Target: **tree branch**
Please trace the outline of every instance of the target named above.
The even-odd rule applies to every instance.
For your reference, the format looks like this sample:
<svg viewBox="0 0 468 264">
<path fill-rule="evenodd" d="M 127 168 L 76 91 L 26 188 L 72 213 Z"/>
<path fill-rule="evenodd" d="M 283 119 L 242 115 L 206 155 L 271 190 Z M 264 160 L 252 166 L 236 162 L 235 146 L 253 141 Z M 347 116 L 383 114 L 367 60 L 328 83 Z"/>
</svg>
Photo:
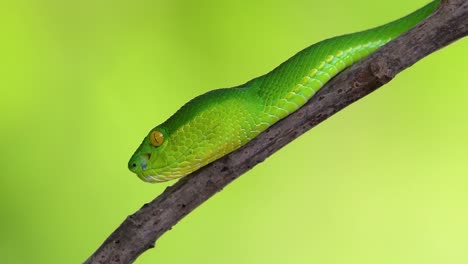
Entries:
<svg viewBox="0 0 468 264">
<path fill-rule="evenodd" d="M 301 108 L 271 127 L 240 149 L 222 158 L 183 178 L 125 220 L 104 242 L 85 263 L 131 263 L 142 253 L 148 249 L 154 247 L 155 241 L 182 218 L 238 177 L 305 132 L 345 107 L 370 93 L 389 81 L 398 73 L 429 54 L 467 35 L 468 31 L 468 0 L 442 0 L 442 4 L 434 14 L 403 35 L 387 44 L 372 55 L 339 74 L 328 83 Z"/>
</svg>

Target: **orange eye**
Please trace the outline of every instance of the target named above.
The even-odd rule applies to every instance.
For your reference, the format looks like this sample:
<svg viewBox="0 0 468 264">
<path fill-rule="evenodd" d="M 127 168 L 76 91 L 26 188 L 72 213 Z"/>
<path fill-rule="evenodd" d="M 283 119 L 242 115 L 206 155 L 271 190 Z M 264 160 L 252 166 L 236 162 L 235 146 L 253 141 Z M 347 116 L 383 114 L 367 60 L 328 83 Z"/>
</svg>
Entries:
<svg viewBox="0 0 468 264">
<path fill-rule="evenodd" d="M 152 145 L 156 147 L 161 146 L 164 141 L 164 137 L 162 133 L 159 131 L 155 130 L 151 132 L 150 137 L 150 141 Z"/>
</svg>

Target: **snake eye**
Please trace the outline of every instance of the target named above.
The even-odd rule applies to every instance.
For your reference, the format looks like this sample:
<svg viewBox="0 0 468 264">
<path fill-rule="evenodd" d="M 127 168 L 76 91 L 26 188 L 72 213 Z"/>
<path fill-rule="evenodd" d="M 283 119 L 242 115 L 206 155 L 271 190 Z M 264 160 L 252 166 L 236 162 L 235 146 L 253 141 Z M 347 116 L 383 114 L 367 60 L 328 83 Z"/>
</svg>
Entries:
<svg viewBox="0 0 468 264">
<path fill-rule="evenodd" d="M 150 137 L 150 141 L 152 145 L 156 147 L 161 146 L 164 141 L 164 136 L 160 131 L 156 130 L 155 130 L 151 132 Z"/>
</svg>

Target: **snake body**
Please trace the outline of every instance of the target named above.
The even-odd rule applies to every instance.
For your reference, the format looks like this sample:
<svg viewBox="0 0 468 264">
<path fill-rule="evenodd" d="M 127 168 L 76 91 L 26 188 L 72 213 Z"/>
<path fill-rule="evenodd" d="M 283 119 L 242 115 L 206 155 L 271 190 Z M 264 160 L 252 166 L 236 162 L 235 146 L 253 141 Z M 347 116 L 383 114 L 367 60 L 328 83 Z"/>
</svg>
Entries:
<svg viewBox="0 0 468 264">
<path fill-rule="evenodd" d="M 182 177 L 239 148 L 273 124 L 295 111 L 304 104 L 326 83 L 334 76 L 346 68 L 372 53 L 385 44 L 410 29 L 433 12 L 439 4 L 440 0 L 436 0 L 407 16 L 379 27 L 365 31 L 331 38 L 315 44 L 301 51 L 268 73 L 237 87 L 214 90 L 193 99 L 182 107 L 166 121 L 151 130 L 131 158 L 128 164 L 129 169 L 138 175 L 140 179 L 149 182 L 160 182 Z"/>
</svg>

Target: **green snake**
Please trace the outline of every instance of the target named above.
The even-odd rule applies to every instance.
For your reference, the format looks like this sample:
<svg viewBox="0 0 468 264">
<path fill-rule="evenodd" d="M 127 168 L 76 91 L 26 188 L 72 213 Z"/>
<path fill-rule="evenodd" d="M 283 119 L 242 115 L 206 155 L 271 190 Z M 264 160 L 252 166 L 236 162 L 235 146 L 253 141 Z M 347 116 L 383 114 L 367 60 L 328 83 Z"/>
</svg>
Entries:
<svg viewBox="0 0 468 264">
<path fill-rule="evenodd" d="M 182 177 L 241 147 L 270 126 L 302 106 L 326 83 L 341 71 L 372 53 L 385 44 L 408 30 L 432 13 L 438 6 L 441 0 L 436 0 L 409 15 L 379 27 L 364 31 L 331 38 L 312 45 L 298 53 L 270 72 L 237 87 L 213 90 L 195 98 L 188 102 L 167 120 L 150 131 L 129 161 L 128 166 L 131 171 L 137 174 L 139 178 L 147 182 L 161 182 Z"/>
</svg>

